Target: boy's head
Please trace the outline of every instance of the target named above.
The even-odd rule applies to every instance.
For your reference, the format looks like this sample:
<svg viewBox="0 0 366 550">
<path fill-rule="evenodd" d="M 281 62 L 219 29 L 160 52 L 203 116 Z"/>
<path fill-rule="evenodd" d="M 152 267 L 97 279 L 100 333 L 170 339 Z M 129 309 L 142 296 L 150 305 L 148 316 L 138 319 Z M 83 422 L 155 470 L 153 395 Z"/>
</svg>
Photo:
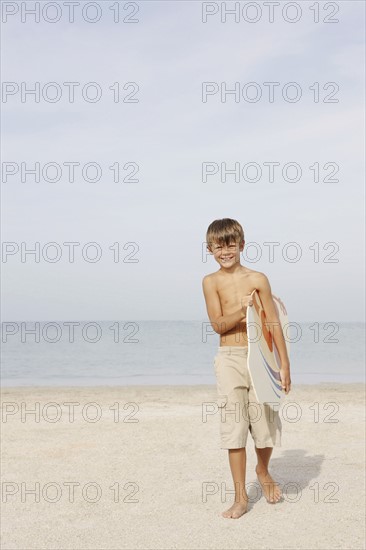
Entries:
<svg viewBox="0 0 366 550">
<path fill-rule="evenodd" d="M 243 228 L 236 220 L 228 218 L 214 220 L 209 226 L 207 230 L 206 236 L 207 250 L 214 255 L 216 260 L 221 264 L 221 255 L 228 257 L 233 256 L 234 263 L 240 259 L 240 252 L 243 250 L 245 241 Z"/>
</svg>

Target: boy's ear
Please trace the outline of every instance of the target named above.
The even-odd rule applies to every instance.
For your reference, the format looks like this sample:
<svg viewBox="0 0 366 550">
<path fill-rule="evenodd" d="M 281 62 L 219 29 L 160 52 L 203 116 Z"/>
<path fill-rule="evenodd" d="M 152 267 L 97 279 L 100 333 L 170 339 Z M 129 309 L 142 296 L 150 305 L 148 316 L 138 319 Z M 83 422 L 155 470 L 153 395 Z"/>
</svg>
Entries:
<svg viewBox="0 0 366 550">
<path fill-rule="evenodd" d="M 206 250 L 211 253 L 210 247 L 209 244 L 206 243 Z"/>
</svg>

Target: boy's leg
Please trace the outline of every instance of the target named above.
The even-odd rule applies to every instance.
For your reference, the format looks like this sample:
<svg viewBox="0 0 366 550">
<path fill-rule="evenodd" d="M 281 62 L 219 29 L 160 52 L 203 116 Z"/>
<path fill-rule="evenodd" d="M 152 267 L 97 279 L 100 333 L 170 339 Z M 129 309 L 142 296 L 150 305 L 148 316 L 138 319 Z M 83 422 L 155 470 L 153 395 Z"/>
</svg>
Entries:
<svg viewBox="0 0 366 550">
<path fill-rule="evenodd" d="M 278 485 L 269 474 L 268 469 L 270 458 L 274 447 L 259 448 L 255 447 L 257 458 L 256 474 L 261 485 L 265 496 L 268 502 L 275 503 L 279 501 L 281 497 L 281 491 Z"/>
<path fill-rule="evenodd" d="M 235 502 L 229 509 L 222 513 L 224 517 L 237 519 L 247 511 L 248 497 L 245 486 L 246 470 L 246 447 L 236 449 L 228 449 L 230 467 L 235 489 Z"/>
<path fill-rule="evenodd" d="M 250 380 L 248 414 L 250 422 L 249 429 L 255 444 L 255 449 L 257 456 L 257 460 L 256 473 L 266 499 L 270 503 L 277 503 L 281 498 L 281 491 L 277 482 L 275 482 L 268 472 L 269 462 L 274 446 L 281 446 L 282 423 L 278 411 L 274 411 L 266 404 L 258 404 L 252 382 Z"/>
<path fill-rule="evenodd" d="M 246 444 L 249 426 L 249 420 L 245 413 L 245 405 L 248 400 L 248 386 L 246 370 L 247 349 L 228 346 L 221 348 L 215 359 L 215 369 L 218 395 L 222 396 L 219 407 L 220 417 L 221 449 L 228 449 L 229 462 L 234 484 L 235 498 L 234 504 L 221 515 L 227 518 L 240 518 L 247 510 L 248 498 L 245 488 L 246 458 Z"/>
</svg>

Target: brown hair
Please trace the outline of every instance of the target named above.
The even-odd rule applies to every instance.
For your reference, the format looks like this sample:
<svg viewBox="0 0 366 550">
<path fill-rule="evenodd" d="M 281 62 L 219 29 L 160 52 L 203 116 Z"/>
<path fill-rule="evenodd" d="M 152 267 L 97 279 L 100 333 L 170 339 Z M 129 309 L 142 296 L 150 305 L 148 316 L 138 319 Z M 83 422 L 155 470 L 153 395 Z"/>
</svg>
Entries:
<svg viewBox="0 0 366 550">
<path fill-rule="evenodd" d="M 211 245 L 217 243 L 220 245 L 226 244 L 227 246 L 233 242 L 242 242 L 244 239 L 244 232 L 242 226 L 236 220 L 228 218 L 224 218 L 213 221 L 209 226 L 207 230 L 206 236 L 206 240 L 208 249 L 212 252 Z"/>
</svg>

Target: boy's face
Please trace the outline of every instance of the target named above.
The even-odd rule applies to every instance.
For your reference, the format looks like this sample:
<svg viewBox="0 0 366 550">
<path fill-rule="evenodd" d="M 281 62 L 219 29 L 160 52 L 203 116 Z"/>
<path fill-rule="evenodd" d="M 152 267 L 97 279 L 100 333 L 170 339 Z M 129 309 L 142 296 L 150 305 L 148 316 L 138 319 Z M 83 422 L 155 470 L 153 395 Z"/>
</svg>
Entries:
<svg viewBox="0 0 366 550">
<path fill-rule="evenodd" d="M 244 240 L 240 242 L 239 241 L 235 242 L 233 241 L 228 245 L 216 243 L 212 243 L 212 253 L 215 259 L 219 264 L 222 268 L 228 268 L 233 266 L 240 261 L 240 254 L 243 250 L 245 242 Z"/>
</svg>

